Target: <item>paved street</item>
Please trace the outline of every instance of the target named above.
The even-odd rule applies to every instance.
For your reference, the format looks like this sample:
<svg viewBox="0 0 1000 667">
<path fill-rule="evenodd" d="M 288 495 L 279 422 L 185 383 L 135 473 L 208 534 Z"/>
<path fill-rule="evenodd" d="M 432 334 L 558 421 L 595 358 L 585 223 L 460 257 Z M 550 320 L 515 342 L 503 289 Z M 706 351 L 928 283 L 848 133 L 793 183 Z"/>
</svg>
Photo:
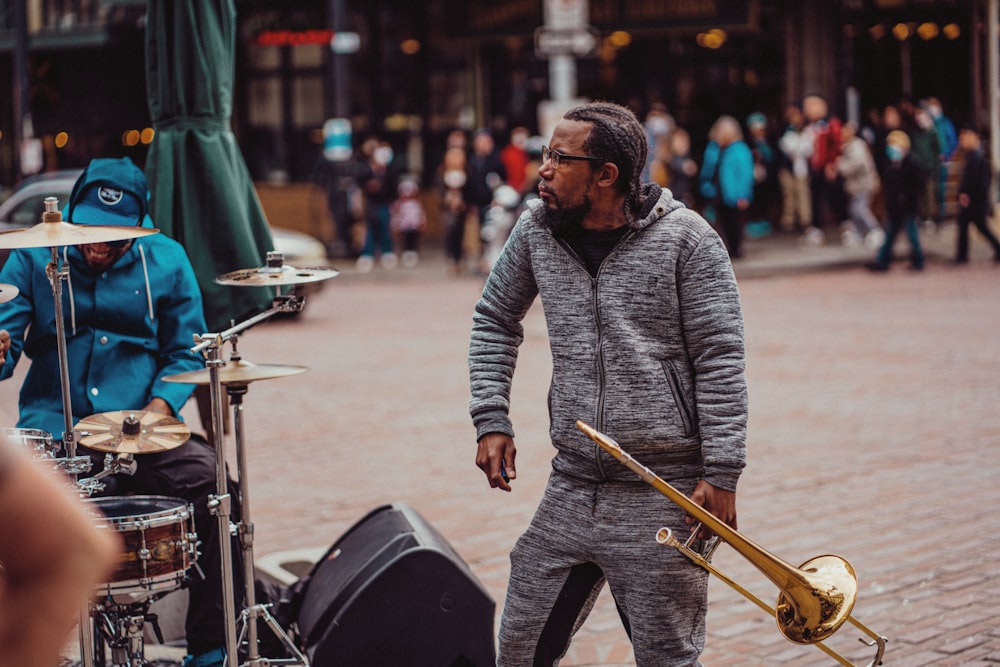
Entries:
<svg viewBox="0 0 1000 667">
<path fill-rule="evenodd" d="M 855 261 L 815 271 L 767 271 L 753 264 L 757 244 L 750 245 L 746 268 L 738 268 L 746 320 L 751 411 L 748 467 L 739 485 L 740 531 L 794 566 L 820 553 L 838 553 L 852 562 L 862 582 L 855 617 L 889 638 L 886 665 L 986 665 L 1000 663 L 1000 616 L 993 591 L 1000 579 L 1000 540 L 994 511 L 1000 504 L 998 422 L 1000 387 L 1000 269 L 980 254 L 969 267 L 951 267 L 936 255 L 923 273 L 911 273 L 901 263 L 886 275 L 871 275 Z M 530 518 L 548 474 L 547 410 L 548 352 L 541 308 L 530 311 L 514 388 L 512 414 L 518 436 L 518 478 L 510 495 L 490 489 L 474 462 L 474 434 L 467 413 L 466 349 L 472 308 L 482 286 L 477 279 L 449 277 L 438 263 L 359 276 L 349 266 L 312 298 L 300 319 L 268 321 L 241 336 L 239 348 L 250 362 L 308 365 L 309 373 L 253 384 L 245 402 L 257 557 L 261 560 L 294 549 L 322 550 L 372 508 L 388 502 L 408 502 L 447 538 L 501 607 L 511 546 Z M 780 636 L 772 619 L 713 578 L 705 665 L 834 665 L 816 648 L 793 645 Z M 604 595 L 563 662 L 564 666 L 635 664 L 609 595 Z M 724 545 L 714 563 L 773 605 L 776 589 L 746 560 Z M 871 657 L 847 625 L 830 643 L 860 665 Z M 18 380 L 0 384 L 0 415 L 13 424 Z"/>
</svg>

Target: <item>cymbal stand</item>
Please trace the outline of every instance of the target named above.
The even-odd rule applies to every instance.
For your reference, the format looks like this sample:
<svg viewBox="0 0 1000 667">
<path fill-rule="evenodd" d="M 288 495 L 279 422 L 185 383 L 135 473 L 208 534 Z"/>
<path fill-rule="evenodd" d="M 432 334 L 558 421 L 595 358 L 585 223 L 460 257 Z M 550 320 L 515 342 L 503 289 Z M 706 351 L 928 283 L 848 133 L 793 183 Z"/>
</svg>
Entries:
<svg viewBox="0 0 1000 667">
<path fill-rule="evenodd" d="M 209 376 L 213 444 L 215 448 L 217 493 L 209 497 L 209 509 L 216 515 L 219 534 L 226 638 L 226 667 L 239 667 L 234 602 L 232 536 L 235 530 L 241 537 L 241 544 L 246 542 L 245 536 L 252 535 L 252 524 L 241 522 L 240 526 L 231 525 L 232 500 L 228 492 L 223 422 L 222 386 L 220 372 L 224 362 L 221 358 L 221 347 L 239 333 L 277 314 L 300 311 L 304 305 L 304 298 L 290 295 L 277 295 L 271 308 L 223 332 L 195 335 L 196 344 L 191 350 L 205 355 Z M 244 548 L 244 558 L 250 560 L 245 575 L 246 600 L 252 604 L 240 614 L 246 621 L 250 654 L 257 655 L 256 619 L 262 609 L 251 603 L 255 600 L 252 554 Z M 268 613 L 269 624 L 287 646 L 294 647 Z M 254 657 L 253 665 L 280 664 L 275 661 Z M 239 485 L 244 498 L 248 493 L 241 468 Z M 300 662 L 292 663 L 308 666 L 308 662 L 299 652 Z M 244 516 L 249 516 L 247 508 L 243 508 Z"/>
<path fill-rule="evenodd" d="M 46 274 L 52 289 L 54 306 L 54 318 L 56 333 L 58 360 L 64 421 L 63 440 L 67 456 L 71 461 L 76 459 L 76 448 L 73 428 L 66 337 L 62 303 L 62 281 L 68 279 L 69 269 L 60 262 L 58 247 L 51 246 L 51 260 L 46 267 Z M 89 602 L 85 601 L 81 604 L 80 623 L 80 642 L 83 667 L 94 667 L 95 661 L 93 646 L 89 639 L 91 632 Z M 44 203 L 45 207 L 42 217 L 44 222 L 60 221 L 62 217 L 56 198 L 47 198 Z M 76 475 L 72 473 L 72 478 L 76 483 Z"/>
</svg>

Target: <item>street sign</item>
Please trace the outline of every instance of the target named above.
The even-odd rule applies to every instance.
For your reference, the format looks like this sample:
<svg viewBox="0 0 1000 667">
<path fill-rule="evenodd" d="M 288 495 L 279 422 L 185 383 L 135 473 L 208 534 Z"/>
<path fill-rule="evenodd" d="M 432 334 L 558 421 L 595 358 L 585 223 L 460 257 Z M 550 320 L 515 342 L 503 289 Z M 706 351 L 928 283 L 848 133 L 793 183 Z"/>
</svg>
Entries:
<svg viewBox="0 0 1000 667">
<path fill-rule="evenodd" d="M 330 47 L 333 53 L 338 54 L 349 54 L 356 53 L 360 48 L 360 35 L 355 32 L 335 32 L 330 40 Z"/>
<path fill-rule="evenodd" d="M 575 29 L 555 29 L 543 27 L 537 28 L 534 34 L 536 55 L 541 58 L 571 55 L 577 57 L 587 57 L 596 55 L 599 38 L 599 33 L 593 28 L 588 26 Z"/>
</svg>

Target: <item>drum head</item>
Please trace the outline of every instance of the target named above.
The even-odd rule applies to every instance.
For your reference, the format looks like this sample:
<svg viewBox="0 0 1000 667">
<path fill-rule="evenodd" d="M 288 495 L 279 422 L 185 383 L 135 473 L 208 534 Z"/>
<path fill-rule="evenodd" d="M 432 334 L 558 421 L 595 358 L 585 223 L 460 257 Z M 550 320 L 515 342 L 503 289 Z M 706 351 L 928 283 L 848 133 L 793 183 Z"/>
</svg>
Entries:
<svg viewBox="0 0 1000 667">
<path fill-rule="evenodd" d="M 87 499 L 85 502 L 93 504 L 106 517 L 114 523 L 126 522 L 130 524 L 145 523 L 155 523 L 157 519 L 171 519 L 175 517 L 188 515 L 188 505 L 183 499 L 164 496 L 138 496 L 116 496 Z"/>
</svg>

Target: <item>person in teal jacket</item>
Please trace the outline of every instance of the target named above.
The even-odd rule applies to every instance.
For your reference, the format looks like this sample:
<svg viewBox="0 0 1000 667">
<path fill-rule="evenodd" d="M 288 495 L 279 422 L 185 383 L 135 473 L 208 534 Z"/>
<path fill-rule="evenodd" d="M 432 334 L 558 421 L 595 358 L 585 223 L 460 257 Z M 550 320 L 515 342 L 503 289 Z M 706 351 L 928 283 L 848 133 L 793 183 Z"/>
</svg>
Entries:
<svg viewBox="0 0 1000 667">
<path fill-rule="evenodd" d="M 739 122 L 734 117 L 723 115 L 713 125 L 709 134 L 710 143 L 706 148 L 699 180 L 701 194 L 715 205 L 717 226 L 731 258 L 742 257 L 742 242 L 749 209 L 753 200 L 754 178 L 754 162 L 752 152 L 744 140 Z"/>
<path fill-rule="evenodd" d="M 145 410 L 180 418 L 180 412 L 193 390 L 193 385 L 164 382 L 163 377 L 203 368 L 202 358 L 190 351 L 194 335 L 206 332 L 201 295 L 191 264 L 181 244 L 160 233 L 129 240 L 61 247 L 57 250 L 69 273 L 64 285 L 61 317 L 65 324 L 68 370 L 73 423 L 95 414 L 123 410 Z M 138 456 L 135 476 L 116 475 L 106 478 L 105 496 L 135 493 L 178 497 L 194 505 L 195 525 L 201 543 L 198 564 L 205 577 L 190 576 L 190 601 L 187 622 L 187 638 L 191 665 L 221 665 L 225 634 L 222 602 L 220 552 L 215 517 L 208 512 L 207 497 L 216 492 L 215 453 L 202 437 L 194 434 L 187 443 L 169 451 Z M 0 308 L 0 381 L 10 378 L 23 355 L 32 361 L 20 390 L 18 427 L 45 430 L 62 441 L 65 428 L 52 291 L 45 269 L 51 258 L 51 248 L 14 249 L 0 273 L 0 282 L 17 286 L 20 295 Z M 153 226 L 147 212 L 148 190 L 145 174 L 127 158 L 93 160 L 74 185 L 63 219 L 74 224 Z M 103 454 L 80 446 L 77 453 L 92 456 L 94 473 L 102 466 Z"/>
</svg>

